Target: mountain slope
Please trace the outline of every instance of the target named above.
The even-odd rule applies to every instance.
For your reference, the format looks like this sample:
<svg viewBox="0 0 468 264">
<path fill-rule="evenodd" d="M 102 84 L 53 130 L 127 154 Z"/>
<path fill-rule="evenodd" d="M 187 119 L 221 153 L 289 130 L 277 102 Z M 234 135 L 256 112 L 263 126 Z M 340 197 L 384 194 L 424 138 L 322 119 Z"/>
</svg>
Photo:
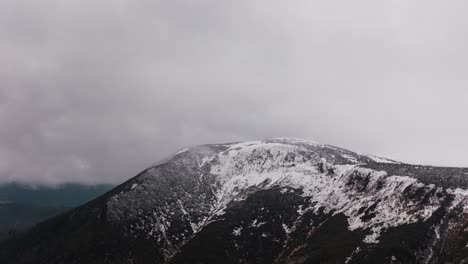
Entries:
<svg viewBox="0 0 468 264">
<path fill-rule="evenodd" d="M 468 169 L 408 165 L 382 158 L 357 154 L 351 151 L 307 141 L 290 139 L 274 139 L 256 142 L 199 146 L 179 151 L 172 157 L 150 168 L 103 196 L 81 207 L 40 224 L 25 235 L 6 242 L 0 248 L 0 263 L 442 263 L 446 262 L 461 263 L 468 261 L 468 200 Z"/>
</svg>

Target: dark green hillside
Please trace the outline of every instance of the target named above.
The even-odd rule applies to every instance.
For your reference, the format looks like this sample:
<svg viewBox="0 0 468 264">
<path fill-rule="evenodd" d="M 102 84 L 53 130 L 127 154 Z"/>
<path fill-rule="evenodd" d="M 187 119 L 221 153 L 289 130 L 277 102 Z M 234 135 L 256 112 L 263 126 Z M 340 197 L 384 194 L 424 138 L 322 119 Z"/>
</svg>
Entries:
<svg viewBox="0 0 468 264">
<path fill-rule="evenodd" d="M 22 232 L 37 223 L 78 206 L 101 195 L 111 189 L 112 185 L 103 185 L 89 186 L 74 184 L 67 184 L 56 187 L 30 187 L 14 183 L 10 184 L 0 185 L 0 240 L 4 239 Z"/>
<path fill-rule="evenodd" d="M 56 187 L 38 186 L 40 187 L 31 187 L 13 183 L 11 184 L 0 185 L 0 202 L 6 202 L 18 204 L 39 206 L 42 207 L 75 207 L 84 203 L 110 190 L 114 186 L 110 185 L 97 185 L 91 186 L 75 184 L 66 184 Z"/>
</svg>

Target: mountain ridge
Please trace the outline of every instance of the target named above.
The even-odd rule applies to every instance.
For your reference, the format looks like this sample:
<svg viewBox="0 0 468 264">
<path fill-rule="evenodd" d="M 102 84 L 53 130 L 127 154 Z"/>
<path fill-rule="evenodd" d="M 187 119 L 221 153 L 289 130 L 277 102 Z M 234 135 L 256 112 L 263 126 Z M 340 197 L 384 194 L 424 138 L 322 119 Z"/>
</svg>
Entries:
<svg viewBox="0 0 468 264">
<path fill-rule="evenodd" d="M 60 263 L 68 261 L 79 263 L 156 263 L 240 263 L 428 263 L 459 262 L 468 260 L 468 251 L 460 245 L 468 243 L 468 234 L 464 231 L 468 217 L 466 168 L 446 168 L 406 164 L 382 158 L 371 157 L 336 147 L 304 140 L 278 138 L 262 141 L 198 146 L 180 150 L 167 160 L 158 163 L 99 198 L 71 212 L 40 224 L 23 237 L 8 243 L 0 252 L 0 259 L 8 263 Z M 46 231 L 62 230 L 53 236 Z"/>
</svg>

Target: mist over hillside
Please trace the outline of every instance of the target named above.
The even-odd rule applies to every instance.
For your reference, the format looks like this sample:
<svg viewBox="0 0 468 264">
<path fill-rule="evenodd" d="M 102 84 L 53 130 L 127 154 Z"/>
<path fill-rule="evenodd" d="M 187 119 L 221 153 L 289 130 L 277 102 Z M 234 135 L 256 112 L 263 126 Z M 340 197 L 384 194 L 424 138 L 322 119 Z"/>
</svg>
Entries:
<svg viewBox="0 0 468 264">
<path fill-rule="evenodd" d="M 76 184 L 66 184 L 54 187 L 46 186 L 31 186 L 14 183 L 0 185 L 0 240 L 17 234 L 26 230 L 35 224 L 46 219 L 67 211 L 99 196 L 111 189 L 113 185 L 92 185 L 92 186 Z"/>
<path fill-rule="evenodd" d="M 65 184 L 53 187 L 49 186 L 32 186 L 16 183 L 6 184 L 0 185 L 0 202 L 7 203 L 41 206 L 60 207 L 74 207 L 83 204 L 83 203 L 100 195 L 111 189 L 114 185 L 106 184 L 93 185 L 73 184 Z"/>
</svg>

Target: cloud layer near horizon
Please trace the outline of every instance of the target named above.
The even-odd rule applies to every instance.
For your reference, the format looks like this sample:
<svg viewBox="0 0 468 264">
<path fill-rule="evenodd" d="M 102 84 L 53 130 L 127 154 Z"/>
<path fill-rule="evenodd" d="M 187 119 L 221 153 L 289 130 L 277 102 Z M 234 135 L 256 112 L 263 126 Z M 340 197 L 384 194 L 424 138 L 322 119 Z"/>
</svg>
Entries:
<svg viewBox="0 0 468 264">
<path fill-rule="evenodd" d="M 51 1 L 5 0 L 0 3 L 0 183 L 14 181 L 38 184 L 56 184 L 64 182 L 99 183 L 120 183 L 148 165 L 187 145 L 282 137 L 300 137 L 409 162 L 453 166 L 468 166 L 467 152 L 468 144 L 468 18 L 465 14 L 468 4 L 464 1 L 306 1 L 268 1 L 264 0 L 234 1 L 202 0 L 147 1 L 109 0 Z"/>
</svg>

